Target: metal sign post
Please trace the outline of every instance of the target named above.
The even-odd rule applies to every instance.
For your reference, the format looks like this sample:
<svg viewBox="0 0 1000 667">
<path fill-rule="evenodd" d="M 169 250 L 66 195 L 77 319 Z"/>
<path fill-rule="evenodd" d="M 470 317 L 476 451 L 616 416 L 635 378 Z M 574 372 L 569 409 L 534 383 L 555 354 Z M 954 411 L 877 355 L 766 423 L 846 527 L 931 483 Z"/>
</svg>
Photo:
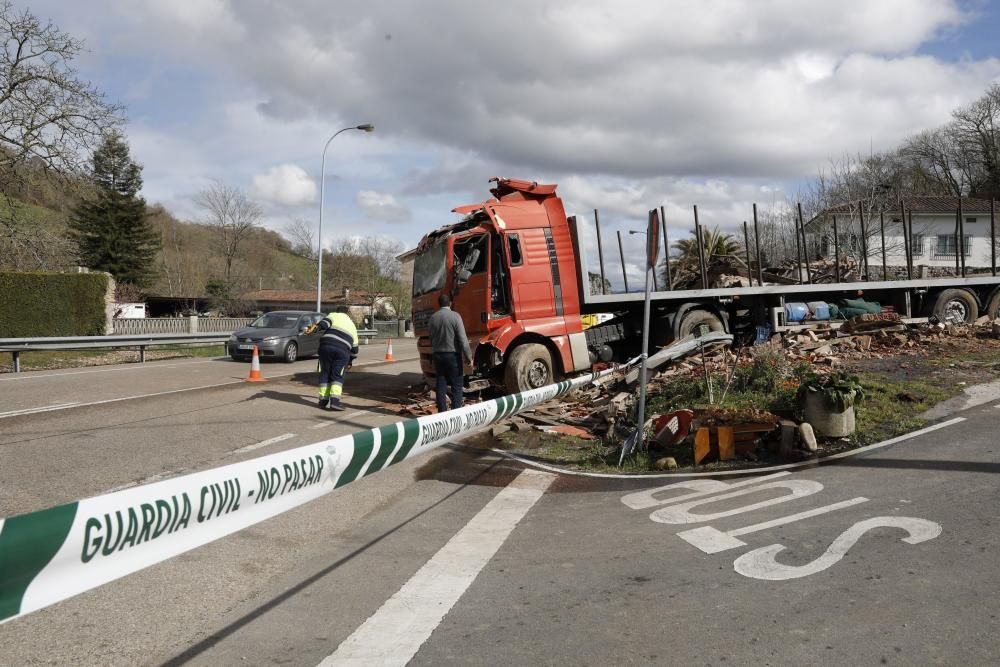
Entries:
<svg viewBox="0 0 1000 667">
<path fill-rule="evenodd" d="M 640 357 L 641 361 L 639 376 L 639 400 L 637 408 L 637 420 L 636 429 L 623 444 L 620 456 L 619 466 L 621 466 L 626 456 L 630 454 L 637 444 L 642 448 L 645 442 L 644 432 L 649 333 L 650 323 L 650 307 L 651 279 L 658 253 L 660 226 L 658 211 L 654 209 L 649 212 L 648 224 L 646 234 L 646 265 L 642 336 Z"/>
</svg>

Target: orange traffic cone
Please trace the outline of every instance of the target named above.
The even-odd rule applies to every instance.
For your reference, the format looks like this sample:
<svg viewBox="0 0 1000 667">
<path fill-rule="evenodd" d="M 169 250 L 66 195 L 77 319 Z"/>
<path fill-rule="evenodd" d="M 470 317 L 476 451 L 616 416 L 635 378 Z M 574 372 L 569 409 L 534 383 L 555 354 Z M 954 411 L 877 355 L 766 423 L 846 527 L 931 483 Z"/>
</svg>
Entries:
<svg viewBox="0 0 1000 667">
<path fill-rule="evenodd" d="M 390 362 L 394 362 L 392 347 L 392 339 L 390 338 L 387 343 L 387 348 L 385 356 L 384 361 Z"/>
<path fill-rule="evenodd" d="M 251 369 L 248 377 L 246 381 L 251 382 L 265 382 L 266 380 L 261 374 L 258 347 L 254 346 L 251 364 Z"/>
</svg>

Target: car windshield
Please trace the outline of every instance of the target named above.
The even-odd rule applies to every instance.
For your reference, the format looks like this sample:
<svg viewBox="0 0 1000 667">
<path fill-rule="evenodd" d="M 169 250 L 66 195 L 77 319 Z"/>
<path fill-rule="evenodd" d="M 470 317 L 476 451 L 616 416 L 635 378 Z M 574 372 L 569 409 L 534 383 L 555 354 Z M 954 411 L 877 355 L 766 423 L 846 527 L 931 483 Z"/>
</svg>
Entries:
<svg viewBox="0 0 1000 667">
<path fill-rule="evenodd" d="M 270 313 L 262 316 L 249 326 L 257 328 L 294 329 L 299 319 L 299 315 L 279 314 Z"/>
<path fill-rule="evenodd" d="M 445 285 L 446 271 L 446 242 L 440 242 L 417 255 L 414 262 L 413 287 L 413 296 L 418 296 L 441 288 Z"/>
</svg>

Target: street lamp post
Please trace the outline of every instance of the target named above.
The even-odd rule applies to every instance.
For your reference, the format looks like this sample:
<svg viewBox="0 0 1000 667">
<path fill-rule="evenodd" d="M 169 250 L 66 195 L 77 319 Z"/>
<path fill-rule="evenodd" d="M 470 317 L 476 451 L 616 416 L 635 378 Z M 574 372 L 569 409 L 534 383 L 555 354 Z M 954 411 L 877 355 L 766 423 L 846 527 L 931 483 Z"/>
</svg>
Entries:
<svg viewBox="0 0 1000 667">
<path fill-rule="evenodd" d="M 318 235 L 318 259 L 317 280 L 316 311 L 321 313 L 322 265 L 322 236 L 323 222 L 325 191 L 325 166 L 327 149 L 334 138 L 343 132 L 350 130 L 360 130 L 366 132 L 370 132 L 374 131 L 374 125 L 370 124 L 359 125 L 341 129 L 332 135 L 325 144 L 322 154 L 321 179 L 320 208 Z"/>
</svg>

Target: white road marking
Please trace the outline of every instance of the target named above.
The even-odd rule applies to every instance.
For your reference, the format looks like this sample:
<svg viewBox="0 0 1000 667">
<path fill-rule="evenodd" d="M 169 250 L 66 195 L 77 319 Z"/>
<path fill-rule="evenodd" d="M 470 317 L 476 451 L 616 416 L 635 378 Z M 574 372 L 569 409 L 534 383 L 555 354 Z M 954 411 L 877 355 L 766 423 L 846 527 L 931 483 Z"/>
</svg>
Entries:
<svg viewBox="0 0 1000 667">
<path fill-rule="evenodd" d="M 0 382 L 10 381 L 39 379 L 44 378 L 97 373 L 143 370 L 150 368 L 173 368 L 206 363 L 210 363 L 225 358 L 223 357 L 216 357 L 211 359 L 179 363 L 166 364 L 158 363 L 154 365 L 145 364 L 133 364 L 128 367 L 116 368 L 100 368 L 78 371 L 51 373 L 34 372 L 13 374 L 13 377 L 6 377 L 0 378 Z"/>
<path fill-rule="evenodd" d="M 404 665 L 408 663 L 457 601 L 503 544 L 518 523 L 541 497 L 556 476 L 526 469 L 512 483 L 502 490 L 398 591 L 344 641 L 335 652 L 321 662 L 319 667 L 331 667 L 339 665 Z"/>
<path fill-rule="evenodd" d="M 185 392 L 242 384 L 246 381 L 241 379 L 225 382 L 144 394 L 102 400 L 84 403 L 74 403 L 62 405 L 27 409 L 31 411 L 17 411 L 12 414 L 0 413 L 0 419 L 18 416 L 22 414 L 30 414 L 60 410 L 76 407 L 86 407 L 144 398 L 154 397 Z M 268 375 L 266 379 L 270 379 L 294 375 L 296 371 Z M 386 363 L 381 361 L 374 361 L 355 365 L 356 368 L 366 366 Z M 406 361 L 413 361 L 418 358 L 409 358 L 405 359 L 397 359 L 397 362 Z"/>
<path fill-rule="evenodd" d="M 784 545 L 774 544 L 747 552 L 734 560 L 734 570 L 746 577 L 772 581 L 780 581 L 805 577 L 823 571 L 841 560 L 867 531 L 882 527 L 900 528 L 908 533 L 902 541 L 912 545 L 936 538 L 942 531 L 942 527 L 937 523 L 921 518 L 880 516 L 857 522 L 837 536 L 822 555 L 810 562 L 799 566 L 785 565 L 777 562 L 775 556 L 786 549 Z"/>
<path fill-rule="evenodd" d="M 296 437 L 296 433 L 286 433 L 259 442 L 248 445 L 230 452 L 231 455 L 252 451 L 280 442 Z"/>
<path fill-rule="evenodd" d="M 677 535 L 692 545 L 706 553 L 712 554 L 747 545 L 736 537 L 791 523 L 863 503 L 869 500 L 863 497 L 857 497 L 852 499 L 748 526 L 724 532 L 710 526 L 705 526 L 677 533 Z"/>
<path fill-rule="evenodd" d="M 674 504 L 722 492 L 739 488 L 790 475 L 790 472 L 781 472 L 761 477 L 755 477 L 737 482 L 731 483 L 714 480 L 687 480 L 668 485 L 627 494 L 620 499 L 624 504 L 632 509 L 641 510 L 668 504 Z M 656 494 L 666 491 L 676 491 L 678 490 L 690 490 L 690 493 L 663 499 L 657 497 Z"/>
<path fill-rule="evenodd" d="M 655 522 L 670 524 L 702 523 L 776 505 L 817 493 L 824 488 L 822 484 L 813 480 L 803 480 L 791 479 L 772 482 L 715 496 L 697 499 L 659 509 L 650 514 L 650 518 Z M 707 504 L 712 504 L 734 498 L 770 489 L 784 489 L 790 492 L 782 496 L 747 505 L 710 514 L 700 514 L 690 511 L 696 507 Z"/>
<path fill-rule="evenodd" d="M 59 403 L 47 406 L 43 406 L 34 408 L 27 408 L 0 413 L 0 418 L 17 416 L 67 408 L 79 405 L 79 402 L 67 402 L 63 403 Z"/>
</svg>

